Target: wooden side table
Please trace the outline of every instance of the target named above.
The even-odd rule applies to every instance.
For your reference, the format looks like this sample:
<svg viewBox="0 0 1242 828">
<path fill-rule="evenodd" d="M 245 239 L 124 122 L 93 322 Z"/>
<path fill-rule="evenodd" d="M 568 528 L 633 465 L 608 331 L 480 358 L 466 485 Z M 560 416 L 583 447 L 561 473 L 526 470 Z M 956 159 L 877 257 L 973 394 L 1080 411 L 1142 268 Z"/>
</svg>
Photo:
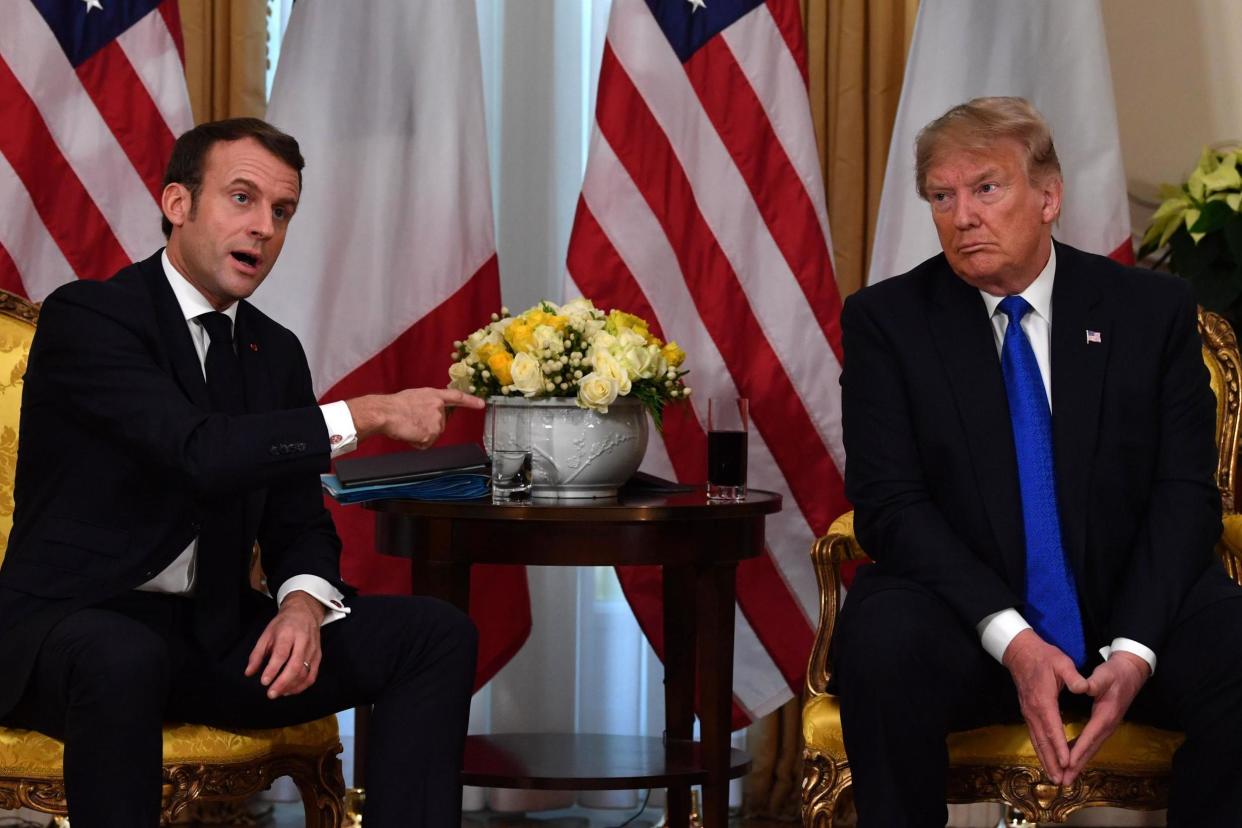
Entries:
<svg viewBox="0 0 1242 828">
<path fill-rule="evenodd" d="M 381 553 L 411 558 L 414 592 L 440 597 L 467 611 L 472 564 L 517 564 L 551 566 L 660 565 L 663 571 L 666 729 L 664 738 L 568 734 L 512 734 L 468 737 L 463 776 L 465 784 L 496 787 L 556 789 L 628 789 L 667 786 L 670 825 L 688 825 L 691 784 L 702 784 L 704 826 L 722 828 L 727 825 L 728 781 L 747 772 L 751 758 L 730 746 L 736 569 L 738 562 L 763 553 L 765 516 L 782 508 L 779 494 L 755 490 L 741 503 L 708 503 L 702 490 L 670 495 L 625 493 L 610 501 L 535 501 L 528 505 L 496 505 L 482 501 L 436 503 L 398 500 L 367 503 L 376 512 L 377 548 Z M 699 694 L 701 741 L 692 740 L 696 678 Z"/>
</svg>

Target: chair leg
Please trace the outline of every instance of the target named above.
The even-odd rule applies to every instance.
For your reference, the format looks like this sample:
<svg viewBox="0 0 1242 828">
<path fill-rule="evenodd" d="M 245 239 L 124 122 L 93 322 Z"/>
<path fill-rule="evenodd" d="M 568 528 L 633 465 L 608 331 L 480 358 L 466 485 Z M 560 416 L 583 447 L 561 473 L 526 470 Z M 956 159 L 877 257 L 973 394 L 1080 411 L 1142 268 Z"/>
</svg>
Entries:
<svg viewBox="0 0 1242 828">
<path fill-rule="evenodd" d="M 345 792 L 341 763 L 337 753 L 339 748 L 314 759 L 308 758 L 305 764 L 291 771 L 289 775 L 294 781 L 302 797 L 307 828 L 343 828 L 345 824 L 345 810 L 344 806 Z"/>
</svg>

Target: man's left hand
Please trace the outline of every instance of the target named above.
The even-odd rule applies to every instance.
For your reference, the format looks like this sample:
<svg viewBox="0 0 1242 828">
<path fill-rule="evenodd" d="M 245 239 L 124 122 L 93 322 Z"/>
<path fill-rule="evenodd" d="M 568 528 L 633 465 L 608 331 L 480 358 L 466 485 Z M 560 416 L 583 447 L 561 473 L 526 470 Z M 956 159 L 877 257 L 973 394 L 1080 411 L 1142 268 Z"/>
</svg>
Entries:
<svg viewBox="0 0 1242 828">
<path fill-rule="evenodd" d="M 250 655 L 245 671 L 245 676 L 253 676 L 263 667 L 260 681 L 266 687 L 268 699 L 298 694 L 310 687 L 316 679 L 321 658 L 320 639 L 320 627 L 326 610 L 318 601 L 302 591 L 294 591 L 285 597 L 277 614 L 262 633 Z"/>
<path fill-rule="evenodd" d="M 1107 738 L 1116 730 L 1133 701 L 1151 673 L 1149 666 L 1143 659 L 1129 652 L 1117 651 L 1096 668 L 1088 679 L 1086 693 L 1094 699 L 1090 718 L 1079 737 L 1072 746 L 1070 757 L 1062 784 L 1069 785 L 1074 781 Z"/>
</svg>

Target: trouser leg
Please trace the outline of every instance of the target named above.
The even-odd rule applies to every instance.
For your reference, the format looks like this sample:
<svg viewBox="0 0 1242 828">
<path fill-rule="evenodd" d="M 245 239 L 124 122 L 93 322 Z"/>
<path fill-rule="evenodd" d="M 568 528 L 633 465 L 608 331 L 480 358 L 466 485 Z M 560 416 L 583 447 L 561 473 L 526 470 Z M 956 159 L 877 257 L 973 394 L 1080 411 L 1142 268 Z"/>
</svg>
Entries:
<svg viewBox="0 0 1242 828">
<path fill-rule="evenodd" d="M 165 641 L 141 623 L 107 609 L 86 609 L 70 614 L 51 630 L 42 646 L 23 697 L 3 722 L 8 726 L 38 730 L 65 742 L 64 773 L 70 818 L 75 828 L 120 825 L 153 828 L 159 824 L 161 796 L 162 724 L 169 683 L 169 658 Z"/>
<path fill-rule="evenodd" d="M 1152 694 L 1173 719 L 1157 723 L 1183 728 L 1187 739 L 1173 757 L 1173 784 L 1170 796 L 1168 825 L 1186 828 L 1236 824 L 1242 811 L 1242 600 L 1234 599 L 1216 602 L 1176 624 L 1163 650 L 1159 653 L 1156 671 L 1144 695 Z"/>
<path fill-rule="evenodd" d="M 900 826 L 944 826 L 947 820 L 946 787 L 948 764 L 946 738 L 949 731 L 1003 721 L 1020 721 L 1015 692 L 1007 672 L 983 650 L 974 631 L 967 628 L 940 598 L 911 582 L 884 576 L 884 588 L 869 591 L 860 601 L 851 596 L 845 602 L 833 645 L 833 661 L 846 749 L 852 771 L 854 795 L 861 828 Z"/>
<path fill-rule="evenodd" d="M 257 618 L 242 642 L 219 662 L 193 660 L 174 678 L 171 718 L 236 727 L 271 727 L 303 722 L 362 704 L 374 704 L 367 757 L 368 787 L 364 819 L 371 828 L 460 825 L 460 771 L 476 657 L 477 634 L 469 618 L 445 602 L 419 597 L 374 596 L 351 599 L 351 615 L 322 628 L 322 659 L 316 683 L 298 695 L 269 700 L 257 677 L 246 678 L 242 673 L 251 648 L 267 622 Z"/>
</svg>

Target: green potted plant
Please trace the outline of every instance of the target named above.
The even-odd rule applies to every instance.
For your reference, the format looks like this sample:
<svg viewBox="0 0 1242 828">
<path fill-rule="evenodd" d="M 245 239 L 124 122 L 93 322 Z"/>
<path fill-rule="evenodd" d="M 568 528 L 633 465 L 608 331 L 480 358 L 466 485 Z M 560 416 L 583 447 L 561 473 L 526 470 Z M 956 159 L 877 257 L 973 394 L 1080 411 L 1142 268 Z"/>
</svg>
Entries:
<svg viewBox="0 0 1242 828">
<path fill-rule="evenodd" d="M 1139 255 L 1143 256 L 1168 245 L 1168 251 L 1157 264 L 1169 260 L 1169 269 L 1190 281 L 1198 301 L 1204 308 L 1223 314 L 1237 330 L 1242 318 L 1242 171 L 1242 147 L 1217 148 L 1205 148 L 1195 169 L 1180 187 L 1165 186 L 1161 188 L 1162 203 L 1153 215 L 1140 247 Z"/>
</svg>

